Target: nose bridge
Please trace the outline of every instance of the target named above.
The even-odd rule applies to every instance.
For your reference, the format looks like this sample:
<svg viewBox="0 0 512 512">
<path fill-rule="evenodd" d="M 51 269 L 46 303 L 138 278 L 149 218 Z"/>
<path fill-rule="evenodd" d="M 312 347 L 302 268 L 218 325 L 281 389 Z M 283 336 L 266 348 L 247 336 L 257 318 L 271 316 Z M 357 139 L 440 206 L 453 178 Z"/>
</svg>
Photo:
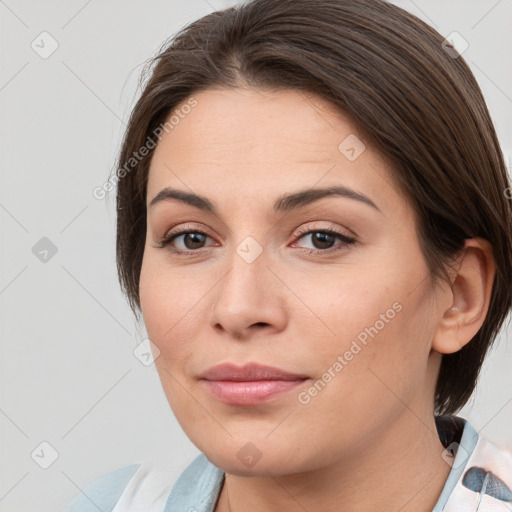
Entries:
<svg viewBox="0 0 512 512">
<path fill-rule="evenodd" d="M 215 300 L 213 321 L 237 336 L 247 328 L 256 323 L 280 324 L 280 307 L 276 303 L 279 299 L 271 291 L 276 285 L 268 280 L 276 279 L 267 267 L 270 259 L 268 253 L 258 241 L 253 236 L 247 236 L 237 245 L 233 246 L 232 253 L 227 256 L 227 262 L 228 270 L 218 284 Z"/>
<path fill-rule="evenodd" d="M 245 303 L 248 307 L 256 302 L 261 302 L 264 289 L 264 284 L 268 278 L 268 252 L 264 250 L 263 246 L 253 236 L 246 236 L 238 245 L 234 246 L 232 253 L 228 258 L 229 262 L 229 271 L 222 281 L 221 285 L 224 305 L 230 304 L 230 308 L 234 310 L 238 308 L 242 308 Z"/>
</svg>

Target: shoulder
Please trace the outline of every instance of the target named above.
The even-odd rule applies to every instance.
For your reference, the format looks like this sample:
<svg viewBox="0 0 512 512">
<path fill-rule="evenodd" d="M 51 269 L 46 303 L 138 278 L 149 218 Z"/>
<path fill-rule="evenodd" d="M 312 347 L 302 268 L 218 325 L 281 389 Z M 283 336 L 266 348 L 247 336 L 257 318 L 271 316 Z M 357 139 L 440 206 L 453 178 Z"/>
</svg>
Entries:
<svg viewBox="0 0 512 512">
<path fill-rule="evenodd" d="M 100 510 L 104 512 L 111 512 L 130 481 L 141 467 L 141 463 L 124 466 L 97 478 L 88 484 L 85 488 L 81 490 L 69 504 L 64 512 L 96 512 Z"/>
<path fill-rule="evenodd" d="M 466 422 L 462 439 L 456 448 L 456 455 L 449 478 L 451 481 L 449 498 L 442 510 L 446 512 L 473 512 L 477 510 L 484 512 L 510 511 L 510 505 L 512 501 L 512 451 L 497 446 L 479 435 L 469 422 Z"/>
<path fill-rule="evenodd" d="M 484 511 L 509 511 L 512 500 L 512 451 L 498 447 L 485 438 L 479 437 L 478 441 L 472 454 L 467 454 L 467 461 L 459 483 L 458 495 L 463 502 L 471 502 L 477 505 L 476 509 Z"/>
<path fill-rule="evenodd" d="M 210 511 L 217 499 L 223 482 L 224 472 L 217 468 L 201 453 L 186 466 L 175 480 L 175 466 L 164 461 L 153 461 L 125 466 L 95 479 L 82 490 L 66 508 L 65 512 L 133 512 L 164 512 L 177 510 L 203 512 Z"/>
</svg>

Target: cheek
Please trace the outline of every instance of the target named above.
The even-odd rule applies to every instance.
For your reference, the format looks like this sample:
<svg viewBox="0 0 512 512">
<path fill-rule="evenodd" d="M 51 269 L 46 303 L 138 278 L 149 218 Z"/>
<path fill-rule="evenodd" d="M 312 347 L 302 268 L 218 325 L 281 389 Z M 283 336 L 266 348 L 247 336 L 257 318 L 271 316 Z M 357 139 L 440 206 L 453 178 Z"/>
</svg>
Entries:
<svg viewBox="0 0 512 512">
<path fill-rule="evenodd" d="M 199 291 L 197 282 L 188 287 L 184 288 L 183 283 L 177 281 L 176 274 L 164 271 L 159 260 L 145 253 L 141 270 L 139 290 L 141 307 L 144 324 L 149 338 L 159 348 L 159 354 L 155 361 L 155 366 L 171 409 L 178 412 L 177 418 L 180 424 L 183 420 L 179 412 L 188 410 L 190 415 L 190 395 L 183 388 L 184 380 L 181 372 L 186 371 L 194 353 L 194 346 L 191 340 L 198 338 L 199 322 L 193 321 L 194 315 L 194 305 L 197 304 Z M 182 293 L 183 289 L 187 289 L 187 293 Z"/>
<path fill-rule="evenodd" d="M 360 273 L 354 269 L 350 272 L 332 273 L 328 276 L 318 276 L 314 279 L 303 280 L 301 288 L 297 286 L 297 294 L 307 307 L 309 320 L 306 325 L 314 326 L 318 333 L 322 332 L 325 341 L 320 347 L 343 349 L 348 350 L 351 340 L 358 340 L 363 347 L 365 342 L 390 331 L 389 327 L 399 316 L 401 292 L 400 282 L 389 274 L 384 277 L 382 271 Z M 299 316 L 295 316 L 294 321 L 303 322 Z M 319 347 L 317 338 L 315 348 Z"/>
<path fill-rule="evenodd" d="M 205 338 L 204 333 L 207 317 L 206 311 L 208 295 L 214 282 L 209 281 L 209 274 L 204 275 L 194 271 L 170 268 L 163 254 L 149 251 L 145 253 L 141 269 L 140 282 L 140 300 L 144 324 L 149 338 L 159 349 L 159 355 L 155 362 L 163 387 L 172 408 L 179 407 L 182 401 L 185 408 L 191 397 L 184 391 L 183 386 L 188 387 L 191 381 L 187 380 L 198 370 L 198 354 L 202 353 L 201 341 Z"/>
<path fill-rule="evenodd" d="M 311 418 L 322 418 L 323 424 L 332 426 L 335 437 L 341 435 L 336 427 L 342 420 L 347 439 L 355 439 L 365 431 L 368 435 L 379 430 L 385 422 L 401 413 L 405 404 L 410 404 L 423 387 L 428 363 L 430 337 L 429 324 L 429 290 L 425 287 L 418 287 L 412 294 L 409 284 L 413 276 L 389 276 L 383 279 L 377 275 L 356 279 L 345 279 L 342 286 L 325 286 L 320 296 L 317 287 L 311 287 L 308 295 L 303 287 L 304 302 L 316 300 L 317 311 L 320 317 L 334 333 L 324 327 L 320 336 L 306 319 L 299 321 L 300 337 L 308 347 L 308 352 L 303 352 L 315 372 L 313 385 L 301 394 L 298 401 L 301 405 L 294 419 L 310 424 L 316 422 Z M 315 318 L 314 326 L 323 326 L 322 322 Z M 370 420 L 367 411 L 372 411 Z"/>
<path fill-rule="evenodd" d="M 140 279 L 140 294 L 141 308 L 146 328 L 152 340 L 163 349 L 167 343 L 176 338 L 176 333 L 180 332 L 180 338 L 187 337 L 187 331 L 191 336 L 199 326 L 193 319 L 197 317 L 197 309 L 208 290 L 207 283 L 197 278 L 197 274 L 169 269 L 162 262 L 160 256 L 146 253 L 142 263 Z"/>
<path fill-rule="evenodd" d="M 383 264 L 363 274 L 340 276 L 334 279 L 303 281 L 298 294 L 312 313 L 296 319 L 301 338 L 308 347 L 308 358 L 316 373 L 316 378 L 331 378 L 325 372 L 336 374 L 336 383 L 329 388 L 342 390 L 350 396 L 357 397 L 364 395 L 370 400 L 381 393 L 391 394 L 388 388 L 396 390 L 397 394 L 413 392 L 415 383 L 419 384 L 426 370 L 433 330 L 433 312 L 430 303 L 430 291 L 426 280 L 422 281 L 422 268 L 413 268 L 407 273 L 396 265 L 387 267 Z M 415 287 L 410 283 L 422 283 Z"/>
</svg>

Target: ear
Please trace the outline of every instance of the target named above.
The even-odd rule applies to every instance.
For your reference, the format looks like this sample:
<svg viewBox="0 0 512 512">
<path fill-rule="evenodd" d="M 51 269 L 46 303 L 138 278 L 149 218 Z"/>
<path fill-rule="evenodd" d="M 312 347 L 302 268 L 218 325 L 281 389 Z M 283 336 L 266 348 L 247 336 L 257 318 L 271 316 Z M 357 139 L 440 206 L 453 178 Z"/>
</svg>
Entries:
<svg viewBox="0 0 512 512">
<path fill-rule="evenodd" d="M 474 238 L 465 240 L 465 245 L 458 261 L 458 266 L 451 284 L 452 304 L 443 312 L 433 339 L 432 349 L 440 353 L 447 354 L 457 352 L 474 337 L 484 322 L 489 307 L 493 282 L 495 274 L 495 265 L 491 246 L 488 241 L 480 238 Z"/>
</svg>

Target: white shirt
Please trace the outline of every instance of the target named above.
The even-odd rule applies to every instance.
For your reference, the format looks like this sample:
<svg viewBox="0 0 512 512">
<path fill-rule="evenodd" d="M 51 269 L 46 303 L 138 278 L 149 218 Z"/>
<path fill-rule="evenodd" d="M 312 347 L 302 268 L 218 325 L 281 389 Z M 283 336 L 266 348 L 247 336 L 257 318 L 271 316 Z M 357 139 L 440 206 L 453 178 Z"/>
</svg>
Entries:
<svg viewBox="0 0 512 512">
<path fill-rule="evenodd" d="M 125 466 L 93 481 L 69 504 L 65 512 L 97 512 L 99 508 L 104 512 L 213 512 L 226 474 L 210 462 L 203 453 L 193 460 L 173 484 L 170 468 L 156 467 L 146 463 Z M 480 436 L 468 421 L 456 416 L 436 417 L 438 432 L 445 451 L 440 454 L 452 467 L 433 512 L 512 512 L 512 451 L 500 449 Z"/>
</svg>

